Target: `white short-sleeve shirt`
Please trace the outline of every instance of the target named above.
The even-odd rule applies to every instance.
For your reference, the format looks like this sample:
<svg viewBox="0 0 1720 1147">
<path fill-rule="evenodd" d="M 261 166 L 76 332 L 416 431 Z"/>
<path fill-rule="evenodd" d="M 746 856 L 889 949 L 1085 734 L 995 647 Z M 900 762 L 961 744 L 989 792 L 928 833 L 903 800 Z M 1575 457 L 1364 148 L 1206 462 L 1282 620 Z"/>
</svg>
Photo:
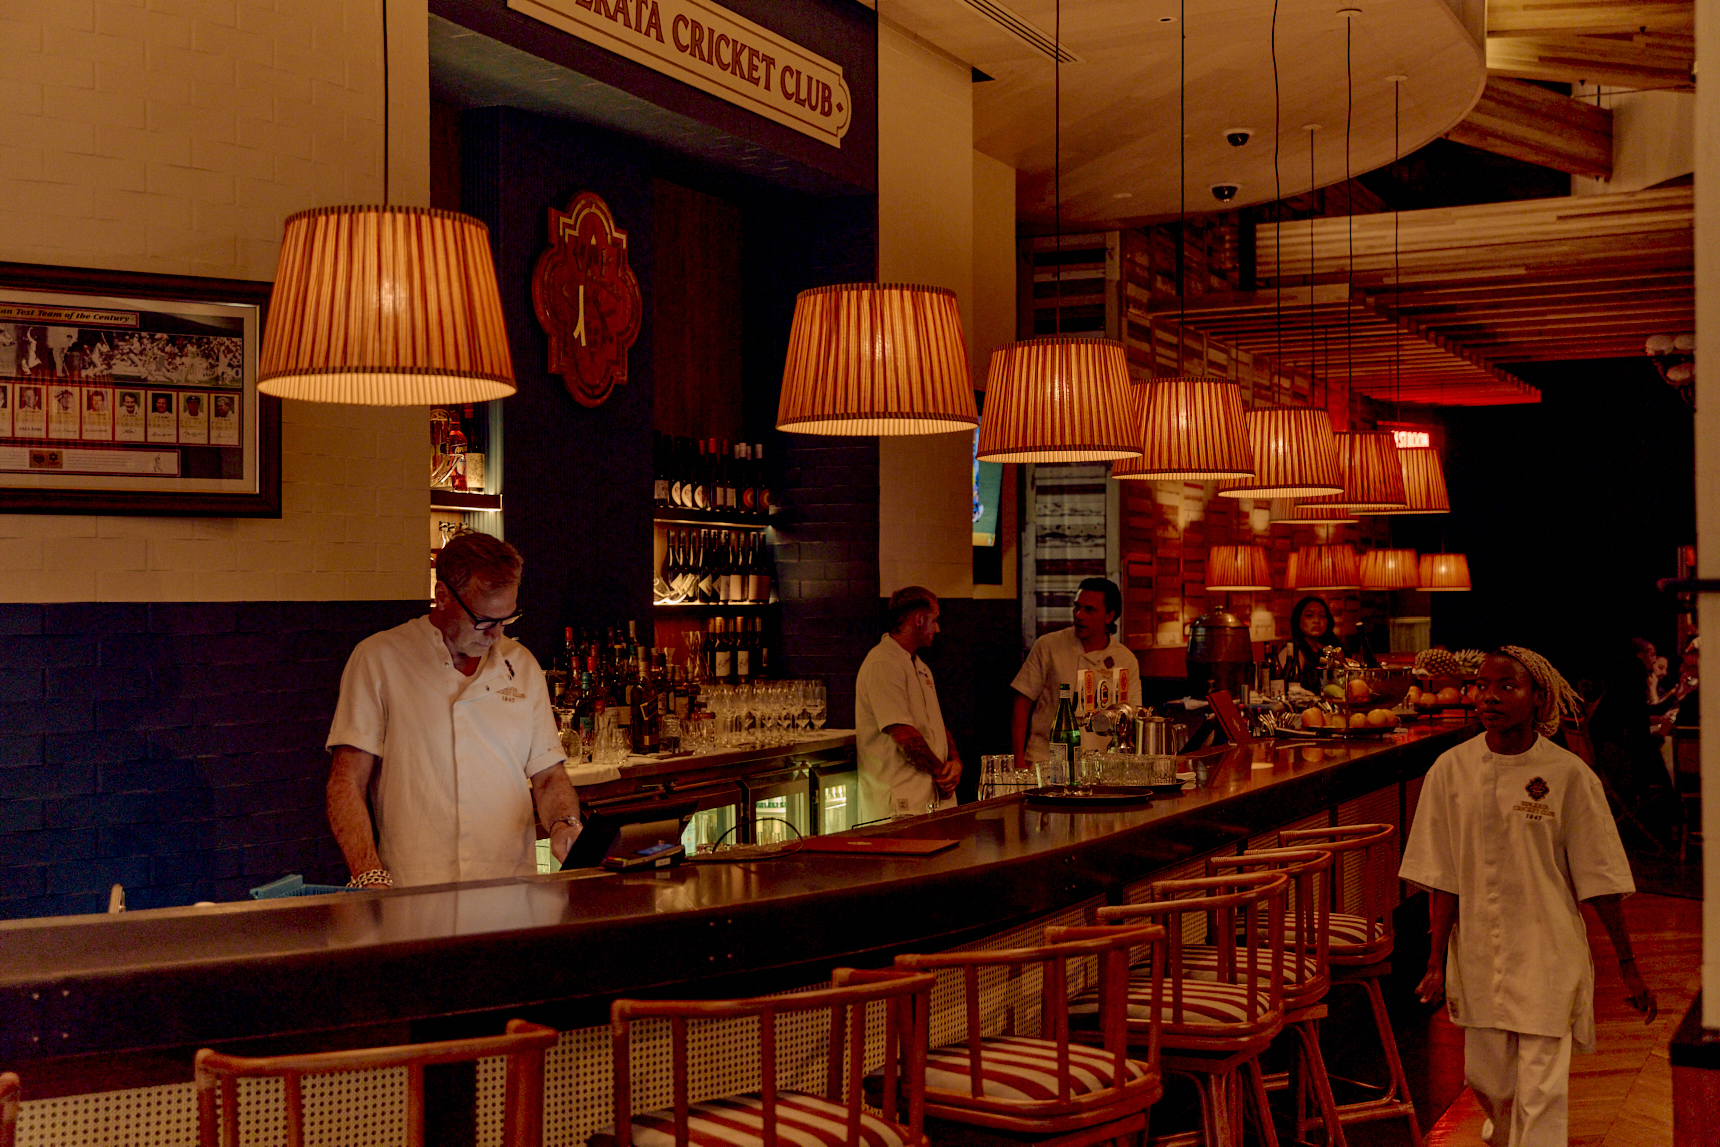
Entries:
<svg viewBox="0 0 1720 1147">
<path fill-rule="evenodd" d="M 1446 960 L 1446 995 L 1453 1024 L 1558 1038 L 1570 1032 L 1579 1051 L 1594 1049 L 1593 968 L 1579 902 L 1601 895 L 1636 891 L 1627 860 L 1599 779 L 1578 757 L 1539 736 L 1526 754 L 1507 756 L 1489 751 L 1484 733 L 1440 755 L 1425 779 L 1400 870 L 1401 879 L 1458 895 L 1458 914 Z"/>
<path fill-rule="evenodd" d="M 505 636 L 494 644 L 469 678 L 456 668 L 441 635 L 424 616 L 364 639 L 354 650 L 343 673 L 339 701 L 326 745 L 348 745 L 379 757 L 370 787 L 381 860 L 399 887 L 535 874 L 535 832 L 530 778 L 565 759 L 540 665 L 521 644 Z"/>
<path fill-rule="evenodd" d="M 1055 720 L 1059 684 L 1068 684 L 1074 689 L 1079 669 L 1122 668 L 1129 670 L 1128 705 L 1137 706 L 1141 703 L 1140 671 L 1136 656 L 1113 635 L 1106 646 L 1096 651 L 1086 651 L 1072 626 L 1042 636 L 1035 643 L 1011 684 L 1012 689 L 1034 702 L 1026 751 L 1030 760 L 1040 763 L 1049 759 L 1049 733 Z"/>
<path fill-rule="evenodd" d="M 939 761 L 947 759 L 948 741 L 931 671 L 920 658 L 910 654 L 887 633 L 864 659 L 856 680 L 856 714 L 860 821 L 870 821 L 902 813 L 923 814 L 937 795 L 932 776 L 913 767 L 895 739 L 885 729 L 901 723 L 916 728 Z"/>
</svg>

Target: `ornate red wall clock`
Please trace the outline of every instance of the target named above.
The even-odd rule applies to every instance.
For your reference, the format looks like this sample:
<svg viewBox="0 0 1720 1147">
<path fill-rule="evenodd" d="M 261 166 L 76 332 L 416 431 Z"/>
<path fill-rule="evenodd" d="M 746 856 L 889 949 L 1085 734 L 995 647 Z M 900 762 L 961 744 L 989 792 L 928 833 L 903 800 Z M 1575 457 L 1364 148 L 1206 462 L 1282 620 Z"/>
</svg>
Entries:
<svg viewBox="0 0 1720 1147">
<path fill-rule="evenodd" d="M 618 229 L 606 203 L 594 193 L 584 191 L 575 197 L 566 212 L 549 208 L 550 245 L 538 259 L 533 275 L 532 290 L 535 313 L 549 340 L 549 371 L 562 377 L 571 396 L 584 407 L 595 407 L 607 400 L 614 385 L 627 382 L 628 354 L 641 329 L 642 293 L 628 261 L 627 233 Z"/>
</svg>

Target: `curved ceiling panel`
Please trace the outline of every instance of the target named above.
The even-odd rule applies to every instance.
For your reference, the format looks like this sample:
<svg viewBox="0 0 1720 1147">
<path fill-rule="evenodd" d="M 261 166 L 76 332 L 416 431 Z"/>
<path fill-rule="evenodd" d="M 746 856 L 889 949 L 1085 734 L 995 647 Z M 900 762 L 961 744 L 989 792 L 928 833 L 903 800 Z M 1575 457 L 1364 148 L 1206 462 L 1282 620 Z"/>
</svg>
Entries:
<svg viewBox="0 0 1720 1147">
<path fill-rule="evenodd" d="M 1403 75 L 1398 147 L 1408 154 L 1462 121 L 1486 84 L 1482 37 L 1463 0 L 1389 0 L 1281 0 L 1277 6 L 1279 185 L 1284 196 L 1310 189 L 1308 124 L 1316 124 L 1313 187 L 1341 182 L 1345 175 L 1346 23 L 1351 23 L 1352 122 L 1349 168 L 1356 175 L 1393 160 L 1393 75 Z M 1110 227 L 1165 217 L 1178 211 L 1178 0 L 1066 0 L 1062 10 L 1062 196 L 1064 229 Z M 975 147 L 1018 168 L 1018 209 L 1021 220 L 1036 228 L 1052 221 L 1055 0 L 890 0 L 883 16 L 992 77 L 974 88 Z M 1187 206 L 1191 212 L 1218 209 L 1211 185 L 1232 184 L 1239 189 L 1228 208 L 1280 198 L 1273 167 L 1274 98 L 1271 0 L 1187 0 Z M 1250 142 L 1235 148 L 1224 136 L 1233 127 L 1251 130 Z"/>
</svg>

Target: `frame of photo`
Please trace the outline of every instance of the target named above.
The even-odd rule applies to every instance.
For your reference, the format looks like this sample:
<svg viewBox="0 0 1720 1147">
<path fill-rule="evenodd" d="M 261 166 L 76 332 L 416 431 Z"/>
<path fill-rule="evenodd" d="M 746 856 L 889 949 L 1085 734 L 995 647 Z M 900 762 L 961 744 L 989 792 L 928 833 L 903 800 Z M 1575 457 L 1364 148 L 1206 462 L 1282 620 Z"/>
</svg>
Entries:
<svg viewBox="0 0 1720 1147">
<path fill-rule="evenodd" d="M 0 262 L 0 392 L 14 409 L 0 418 L 0 513 L 80 514 L 280 518 L 281 514 L 281 400 L 256 391 L 257 371 L 271 282 Z M 137 397 L 166 406 L 138 407 Z M 59 400 L 59 410 L 44 400 L 44 392 Z"/>
</svg>

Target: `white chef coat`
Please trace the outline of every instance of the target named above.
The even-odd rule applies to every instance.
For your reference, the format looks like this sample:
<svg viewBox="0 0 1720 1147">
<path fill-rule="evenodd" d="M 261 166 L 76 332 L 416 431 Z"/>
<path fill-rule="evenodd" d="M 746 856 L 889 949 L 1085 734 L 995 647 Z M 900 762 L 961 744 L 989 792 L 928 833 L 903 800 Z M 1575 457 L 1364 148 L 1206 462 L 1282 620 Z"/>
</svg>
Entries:
<svg viewBox="0 0 1720 1147">
<path fill-rule="evenodd" d="M 399 887 L 536 874 L 537 870 L 531 776 L 565 760 L 541 667 L 521 644 L 505 636 L 492 646 L 470 678 L 458 671 L 441 635 L 425 616 L 366 638 L 354 649 L 343 674 L 339 701 L 326 745 L 348 745 L 379 757 L 370 787 L 381 860 Z"/>
<path fill-rule="evenodd" d="M 1027 757 L 1036 763 L 1049 760 L 1049 733 L 1055 720 L 1059 684 L 1069 684 L 1074 690 L 1079 669 L 1123 668 L 1129 671 L 1128 696 L 1120 700 L 1137 708 L 1141 702 L 1140 670 L 1136 656 L 1111 634 L 1108 645 L 1096 651 L 1087 651 L 1071 626 L 1042 636 L 1036 641 L 1011 684 L 1012 689 L 1035 702 L 1026 749 Z"/>
<path fill-rule="evenodd" d="M 1555 1038 L 1571 1033 L 1579 1051 L 1594 1050 L 1593 969 L 1579 902 L 1601 895 L 1636 891 L 1599 779 L 1578 757 L 1539 736 L 1527 753 L 1508 757 L 1488 750 L 1484 733 L 1440 755 L 1425 779 L 1400 870 L 1401 879 L 1458 895 L 1458 917 L 1449 943 L 1445 990 L 1452 1022 L 1458 1026 L 1497 1029 Z"/>
<path fill-rule="evenodd" d="M 908 762 L 904 750 L 885 729 L 898 723 L 916 727 L 939 762 L 947 758 L 948 740 L 930 668 L 886 633 L 863 661 L 856 680 L 856 714 L 860 821 L 865 822 L 903 813 L 922 814 L 937 796 L 932 775 L 916 769 Z M 955 803 L 952 797 L 939 800 L 941 806 Z"/>
</svg>

